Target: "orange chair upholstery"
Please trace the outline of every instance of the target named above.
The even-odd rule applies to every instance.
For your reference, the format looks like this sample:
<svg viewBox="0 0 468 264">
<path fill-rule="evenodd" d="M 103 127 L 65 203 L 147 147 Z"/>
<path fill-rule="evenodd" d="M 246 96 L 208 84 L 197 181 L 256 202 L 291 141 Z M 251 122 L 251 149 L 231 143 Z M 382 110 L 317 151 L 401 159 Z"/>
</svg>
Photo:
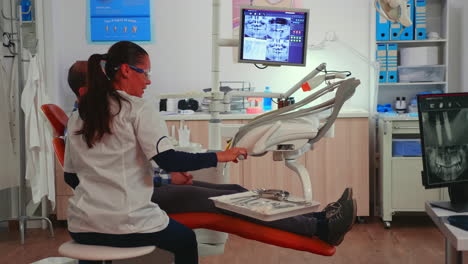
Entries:
<svg viewBox="0 0 468 264">
<path fill-rule="evenodd" d="M 282 247 L 328 256 L 334 255 L 336 248 L 314 237 L 311 238 L 272 228 L 253 223 L 230 216 L 222 214 L 210 213 L 189 213 L 169 214 L 171 218 L 183 224 L 192 229 L 199 228 L 203 228 L 237 235 L 244 238 Z M 54 151 L 62 167 L 64 163 L 65 144 L 64 139 L 56 137 L 53 140 Z"/>
<path fill-rule="evenodd" d="M 313 253 L 325 256 L 332 256 L 336 252 L 336 248 L 322 241 L 315 237 L 311 238 L 280 230 L 264 226 L 222 214 L 210 213 L 180 213 L 178 214 L 170 214 L 169 216 L 173 219 L 183 224 L 192 229 L 199 228 L 203 228 L 237 235 L 244 238 L 282 247 Z"/>
<path fill-rule="evenodd" d="M 68 121 L 68 117 L 64 111 L 58 106 L 54 104 L 45 104 L 41 106 L 41 109 L 45 115 L 52 127 L 54 132 L 54 137 L 59 137 L 64 135 L 64 132 Z"/>
</svg>

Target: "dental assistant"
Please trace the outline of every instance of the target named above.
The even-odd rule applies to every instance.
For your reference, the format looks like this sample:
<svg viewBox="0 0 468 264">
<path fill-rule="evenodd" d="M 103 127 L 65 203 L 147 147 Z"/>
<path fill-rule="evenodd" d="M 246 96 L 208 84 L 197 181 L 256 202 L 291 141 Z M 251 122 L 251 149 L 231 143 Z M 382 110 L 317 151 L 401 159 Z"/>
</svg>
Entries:
<svg viewBox="0 0 468 264">
<path fill-rule="evenodd" d="M 174 253 L 176 264 L 187 263 L 198 263 L 197 244 L 194 231 L 171 219 L 151 199 L 153 192 L 153 173 L 150 160 L 154 160 L 162 169 L 171 172 L 182 172 L 217 166 L 218 162 L 237 161 L 238 156 L 248 154 L 244 148 L 234 148 L 223 152 L 195 154 L 175 151 L 169 140 L 166 136 L 167 132 L 152 102 L 147 102 L 141 98 L 147 85 L 151 83 L 148 73 L 151 67 L 148 54 L 143 48 L 132 42 L 122 41 L 113 45 L 105 55 L 95 54 L 88 59 L 88 91 L 80 100 L 78 110 L 71 115 L 67 126 L 69 132 L 66 144 L 64 170 L 66 176 L 76 176 L 80 183 L 74 191 L 74 196 L 70 198 L 68 212 L 68 226 L 71 237 L 78 243 L 119 247 L 129 247 L 153 245 Z M 171 179 L 173 184 L 189 184 L 192 180 L 190 175 L 181 173 Z"/>
</svg>

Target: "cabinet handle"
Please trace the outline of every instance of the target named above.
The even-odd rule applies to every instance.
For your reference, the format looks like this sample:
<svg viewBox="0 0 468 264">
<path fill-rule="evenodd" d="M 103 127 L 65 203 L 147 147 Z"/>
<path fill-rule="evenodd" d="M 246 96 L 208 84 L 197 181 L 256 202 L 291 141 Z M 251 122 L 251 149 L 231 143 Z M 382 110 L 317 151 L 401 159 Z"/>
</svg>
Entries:
<svg viewBox="0 0 468 264">
<path fill-rule="evenodd" d="M 413 127 L 409 126 L 394 126 L 394 129 L 419 129 L 419 125 L 418 127 L 412 126 Z"/>
</svg>

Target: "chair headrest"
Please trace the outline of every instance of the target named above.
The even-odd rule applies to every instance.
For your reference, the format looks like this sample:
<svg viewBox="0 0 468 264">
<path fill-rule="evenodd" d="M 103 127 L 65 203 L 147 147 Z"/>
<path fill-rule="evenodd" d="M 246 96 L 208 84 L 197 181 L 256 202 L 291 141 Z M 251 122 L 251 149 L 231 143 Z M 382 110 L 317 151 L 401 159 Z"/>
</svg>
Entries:
<svg viewBox="0 0 468 264">
<path fill-rule="evenodd" d="M 64 135 L 65 128 L 67 124 L 68 120 L 68 117 L 64 111 L 58 106 L 54 104 L 45 104 L 41 106 L 41 109 L 53 128 L 55 137 L 62 136 Z"/>
</svg>

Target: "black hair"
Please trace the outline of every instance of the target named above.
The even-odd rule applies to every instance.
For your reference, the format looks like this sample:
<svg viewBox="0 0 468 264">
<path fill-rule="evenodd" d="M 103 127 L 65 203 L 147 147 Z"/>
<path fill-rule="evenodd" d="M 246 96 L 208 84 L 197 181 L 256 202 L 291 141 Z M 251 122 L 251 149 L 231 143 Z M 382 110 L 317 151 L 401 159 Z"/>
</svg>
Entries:
<svg viewBox="0 0 468 264">
<path fill-rule="evenodd" d="M 79 114 L 84 123 L 81 129 L 75 133 L 78 135 L 82 135 L 89 148 L 92 148 L 96 142 L 100 141 L 105 134 L 112 134 L 111 128 L 112 116 L 110 110 L 110 99 L 114 100 L 118 103 L 120 112 L 122 101 L 128 101 L 118 93 L 114 87 L 114 83 L 117 72 L 122 64 L 134 65 L 142 62 L 144 57 L 149 54 L 143 48 L 133 42 L 125 41 L 120 41 L 111 46 L 107 54 L 93 54 L 88 60 L 88 89 L 86 94 L 80 98 L 79 109 Z"/>
<path fill-rule="evenodd" d="M 85 61 L 77 61 L 69 68 L 67 81 L 70 87 L 73 92 L 77 97 L 77 98 L 80 97 L 79 90 L 82 87 L 86 86 L 87 67 L 84 67 L 87 62 Z"/>
</svg>

